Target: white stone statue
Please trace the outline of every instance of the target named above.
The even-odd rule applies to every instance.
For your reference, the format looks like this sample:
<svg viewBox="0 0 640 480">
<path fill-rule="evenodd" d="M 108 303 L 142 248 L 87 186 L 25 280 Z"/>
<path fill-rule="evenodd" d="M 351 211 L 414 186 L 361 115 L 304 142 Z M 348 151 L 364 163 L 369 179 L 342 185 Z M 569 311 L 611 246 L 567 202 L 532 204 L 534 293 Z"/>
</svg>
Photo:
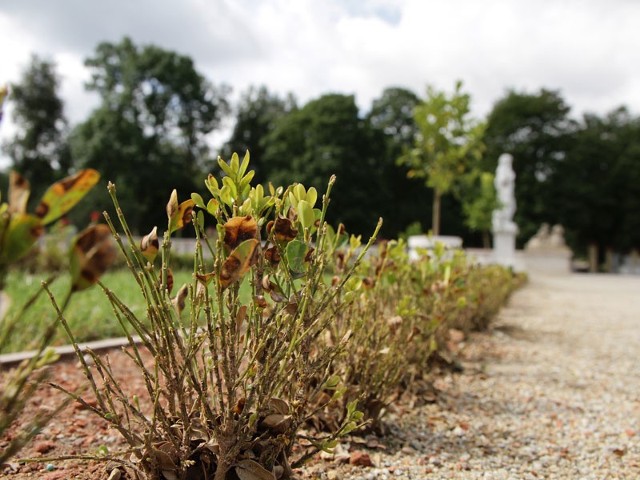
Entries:
<svg viewBox="0 0 640 480">
<path fill-rule="evenodd" d="M 549 224 L 543 223 L 536 234 L 526 243 L 525 250 L 530 251 L 538 251 L 567 250 L 567 248 L 564 237 L 564 229 L 561 225 L 557 224 L 550 228 Z"/>
<path fill-rule="evenodd" d="M 564 229 L 562 225 L 557 224 L 552 227 L 551 234 L 549 238 L 549 245 L 551 248 L 562 249 L 567 248 L 564 237 Z"/>
<path fill-rule="evenodd" d="M 550 233 L 550 227 L 548 223 L 543 223 L 540 227 L 536 234 L 527 242 L 525 246 L 525 250 L 535 250 L 547 247 L 549 243 Z"/>
<path fill-rule="evenodd" d="M 515 174 L 512 167 L 513 157 L 509 154 L 502 154 L 499 158 L 499 163 L 496 173 L 494 183 L 496 189 L 500 207 L 493 212 L 492 219 L 493 241 L 493 261 L 499 264 L 513 268 L 517 268 L 515 254 L 515 239 L 518 229 L 516 225 L 513 221 L 513 217 L 516 210 L 515 189 Z"/>
<path fill-rule="evenodd" d="M 492 225 L 493 231 L 512 232 L 517 233 L 517 227 L 513 221 L 513 217 L 516 211 L 515 188 L 515 174 L 512 167 L 513 157 L 509 154 L 504 153 L 499 158 L 499 163 L 494 180 L 494 184 L 498 195 L 498 199 L 501 205 L 499 209 L 495 210 L 492 217 Z"/>
</svg>

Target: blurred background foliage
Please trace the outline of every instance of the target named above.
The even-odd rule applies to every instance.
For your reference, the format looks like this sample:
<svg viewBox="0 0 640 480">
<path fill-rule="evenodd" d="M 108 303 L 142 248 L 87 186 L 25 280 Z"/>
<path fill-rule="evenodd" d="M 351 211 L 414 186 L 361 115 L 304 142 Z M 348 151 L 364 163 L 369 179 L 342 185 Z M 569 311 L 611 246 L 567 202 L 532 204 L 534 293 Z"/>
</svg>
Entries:
<svg viewBox="0 0 640 480">
<path fill-rule="evenodd" d="M 251 86 L 232 104 L 230 86 L 214 83 L 200 74 L 190 57 L 152 45 L 136 45 L 126 37 L 118 43 L 101 43 L 85 64 L 92 77 L 85 88 L 100 95 L 100 104 L 79 124 L 70 126 L 66 119 L 54 62 L 34 56 L 20 80 L 10 88 L 17 133 L 2 146 L 14 168 L 31 179 L 35 199 L 48 184 L 80 168 L 93 167 L 102 174 L 102 182 L 114 181 L 133 230 L 142 235 L 161 222 L 159 209 L 174 187 L 182 194 L 204 190 L 201 179 L 218 168 L 214 160 L 220 154 L 227 159 L 232 151 L 250 150 L 257 181 L 279 185 L 297 181 L 319 189 L 334 172 L 340 185 L 333 200 L 331 223 L 344 222 L 352 233 L 369 233 L 380 215 L 386 219 L 381 236 L 394 239 L 418 223 L 426 230 L 432 225 L 433 194 L 424 178 L 407 178 L 410 168 L 397 162 L 426 137 L 414 113 L 429 110 L 429 102 L 444 96 L 430 87 L 419 93 L 395 86 L 383 90 L 366 111 L 358 108 L 353 95 L 331 92 L 300 105 L 292 94 L 281 96 L 262 86 Z M 521 247 L 544 222 L 564 224 L 569 245 L 580 254 L 590 245 L 625 253 L 640 246 L 640 121 L 623 106 L 605 115 L 588 114 L 575 119 L 560 92 L 543 88 L 536 92 L 507 90 L 484 119 L 472 120 L 484 127 L 480 159 L 477 149 L 457 178 L 451 195 L 441 196 L 441 234 L 462 236 L 466 246 L 483 246 L 489 228 L 487 212 L 494 204 L 490 186 L 500 153 L 509 152 L 515 157 L 518 242 Z M 97 187 L 69 217 L 74 224 L 84 224 L 92 212 L 109 208 L 105 185 Z M 211 134 L 228 137 L 216 152 L 211 150 Z M 456 89 L 450 101 L 465 94 Z M 0 180 L 6 185 L 6 171 Z"/>
</svg>

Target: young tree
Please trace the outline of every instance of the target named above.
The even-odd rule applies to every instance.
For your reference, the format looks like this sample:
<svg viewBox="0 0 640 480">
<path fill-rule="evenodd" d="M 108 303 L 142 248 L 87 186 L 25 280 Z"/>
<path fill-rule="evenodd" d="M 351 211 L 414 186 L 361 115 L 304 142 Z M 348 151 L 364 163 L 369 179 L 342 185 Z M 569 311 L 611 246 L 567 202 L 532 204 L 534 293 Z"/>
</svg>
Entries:
<svg viewBox="0 0 640 480">
<path fill-rule="evenodd" d="M 64 115 L 64 103 L 57 93 L 60 82 L 55 70 L 55 63 L 33 55 L 19 82 L 11 85 L 9 99 L 13 104 L 13 119 L 18 131 L 11 140 L 3 145 L 3 149 L 12 160 L 12 167 L 30 180 L 34 199 L 38 198 L 51 183 L 67 174 L 71 164 L 71 160 L 67 143 L 67 122 Z"/>
<path fill-rule="evenodd" d="M 483 172 L 477 169 L 472 175 L 468 175 L 460 195 L 465 224 L 469 229 L 482 235 L 482 242 L 483 248 L 491 248 L 490 234 L 492 227 L 492 213 L 500 205 L 494 185 L 494 174 L 490 172 Z"/>
<path fill-rule="evenodd" d="M 161 221 L 156 205 L 162 203 L 173 188 L 186 192 L 197 190 L 202 172 L 207 166 L 208 150 L 205 136 L 220 126 L 221 120 L 228 112 L 227 87 L 214 87 L 196 69 L 191 58 L 153 45 L 138 47 L 127 37 L 119 43 L 102 43 L 96 48 L 95 55 L 86 61 L 92 75 L 87 89 L 97 92 L 102 97 L 102 103 L 83 124 L 79 125 L 73 135 L 73 150 L 81 162 L 100 171 L 105 179 L 116 182 L 125 178 L 123 198 L 133 228 L 141 233 Z"/>
<path fill-rule="evenodd" d="M 462 92 L 462 81 L 457 81 L 454 92 L 450 96 L 429 86 L 426 99 L 414 108 L 414 118 L 419 130 L 412 148 L 398 159 L 398 164 L 409 166 L 409 177 L 424 179 L 427 186 L 433 190 L 432 233 L 437 236 L 440 232 L 441 197 L 456 190 L 462 177 L 478 167 L 484 147 L 482 141 L 485 125 L 470 117 L 470 95 Z"/>
</svg>

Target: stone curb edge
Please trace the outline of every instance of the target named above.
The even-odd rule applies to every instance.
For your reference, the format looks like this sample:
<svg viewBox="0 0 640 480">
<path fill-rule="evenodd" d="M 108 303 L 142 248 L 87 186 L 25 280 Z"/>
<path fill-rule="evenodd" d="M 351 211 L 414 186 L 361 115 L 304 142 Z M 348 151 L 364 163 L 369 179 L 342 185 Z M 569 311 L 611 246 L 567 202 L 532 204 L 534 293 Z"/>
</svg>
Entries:
<svg viewBox="0 0 640 480">
<path fill-rule="evenodd" d="M 86 350 L 99 351 L 113 349 L 129 345 L 129 341 L 127 337 L 114 338 L 96 341 L 79 343 L 78 346 L 81 351 L 88 351 Z M 38 352 L 37 351 L 27 351 L 4 354 L 0 355 L 0 367 L 16 365 L 23 361 L 33 358 Z M 65 345 L 63 346 L 52 347 L 57 354 L 62 358 L 76 354 L 73 345 Z M 132 336 L 134 343 L 140 343 L 142 339 L 138 336 Z"/>
</svg>

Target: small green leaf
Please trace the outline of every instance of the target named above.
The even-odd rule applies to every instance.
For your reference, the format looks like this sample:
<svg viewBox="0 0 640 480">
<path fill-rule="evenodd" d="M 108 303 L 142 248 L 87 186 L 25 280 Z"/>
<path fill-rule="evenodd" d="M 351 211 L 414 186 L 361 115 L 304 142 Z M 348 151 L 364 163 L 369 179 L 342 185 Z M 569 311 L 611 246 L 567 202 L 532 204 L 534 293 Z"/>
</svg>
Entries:
<svg viewBox="0 0 640 480">
<path fill-rule="evenodd" d="M 220 157 L 218 157 L 218 164 L 219 166 L 227 176 L 233 176 L 233 171 L 231 167 Z"/>
<path fill-rule="evenodd" d="M 239 169 L 239 177 L 243 177 L 245 174 L 249 165 L 250 161 L 250 154 L 249 150 L 246 150 L 244 157 Z"/>
<path fill-rule="evenodd" d="M 231 171 L 230 176 L 235 177 L 239 170 L 240 165 L 238 153 L 234 152 L 231 159 L 230 166 Z"/>
<path fill-rule="evenodd" d="M 195 192 L 191 194 L 191 198 L 195 205 L 200 208 L 204 209 L 206 208 L 202 196 L 199 194 Z"/>
<path fill-rule="evenodd" d="M 332 440 L 328 440 L 322 443 L 321 446 L 321 450 L 327 453 L 333 453 L 333 450 L 338 446 L 339 442 L 336 438 Z"/>
<path fill-rule="evenodd" d="M 340 383 L 341 379 L 339 375 L 333 375 L 327 379 L 323 384 L 321 388 L 324 389 L 332 390 L 336 388 Z"/>
<path fill-rule="evenodd" d="M 286 250 L 286 254 L 287 262 L 291 271 L 297 273 L 303 273 L 305 270 L 305 258 L 308 250 L 306 244 L 301 241 L 297 240 L 293 240 L 287 244 Z"/>
<path fill-rule="evenodd" d="M 315 206 L 317 199 L 318 196 L 317 191 L 314 187 L 310 187 L 306 193 L 306 199 L 309 204 L 313 207 Z"/>
<path fill-rule="evenodd" d="M 303 228 L 309 228 L 313 226 L 315 222 L 315 215 L 313 210 L 310 204 L 306 200 L 302 200 L 298 202 L 298 214 L 299 220 Z"/>
<path fill-rule="evenodd" d="M 352 421 L 346 424 L 341 431 L 341 432 L 342 435 L 346 435 L 351 432 L 357 429 L 357 423 Z"/>
<path fill-rule="evenodd" d="M 206 206 L 206 208 L 207 212 L 214 216 L 218 213 L 219 206 L 219 202 L 216 200 L 212 198 L 213 199 L 210 199 Z"/>
<path fill-rule="evenodd" d="M 233 205 L 234 198 L 233 197 L 233 193 L 231 189 L 228 185 L 224 185 L 220 191 L 220 200 L 225 204 L 229 206 Z"/>
<path fill-rule="evenodd" d="M 212 195 L 216 196 L 219 195 L 219 185 L 216 178 L 211 174 L 210 173 L 205 181 L 205 184 L 208 189 Z"/>
</svg>

